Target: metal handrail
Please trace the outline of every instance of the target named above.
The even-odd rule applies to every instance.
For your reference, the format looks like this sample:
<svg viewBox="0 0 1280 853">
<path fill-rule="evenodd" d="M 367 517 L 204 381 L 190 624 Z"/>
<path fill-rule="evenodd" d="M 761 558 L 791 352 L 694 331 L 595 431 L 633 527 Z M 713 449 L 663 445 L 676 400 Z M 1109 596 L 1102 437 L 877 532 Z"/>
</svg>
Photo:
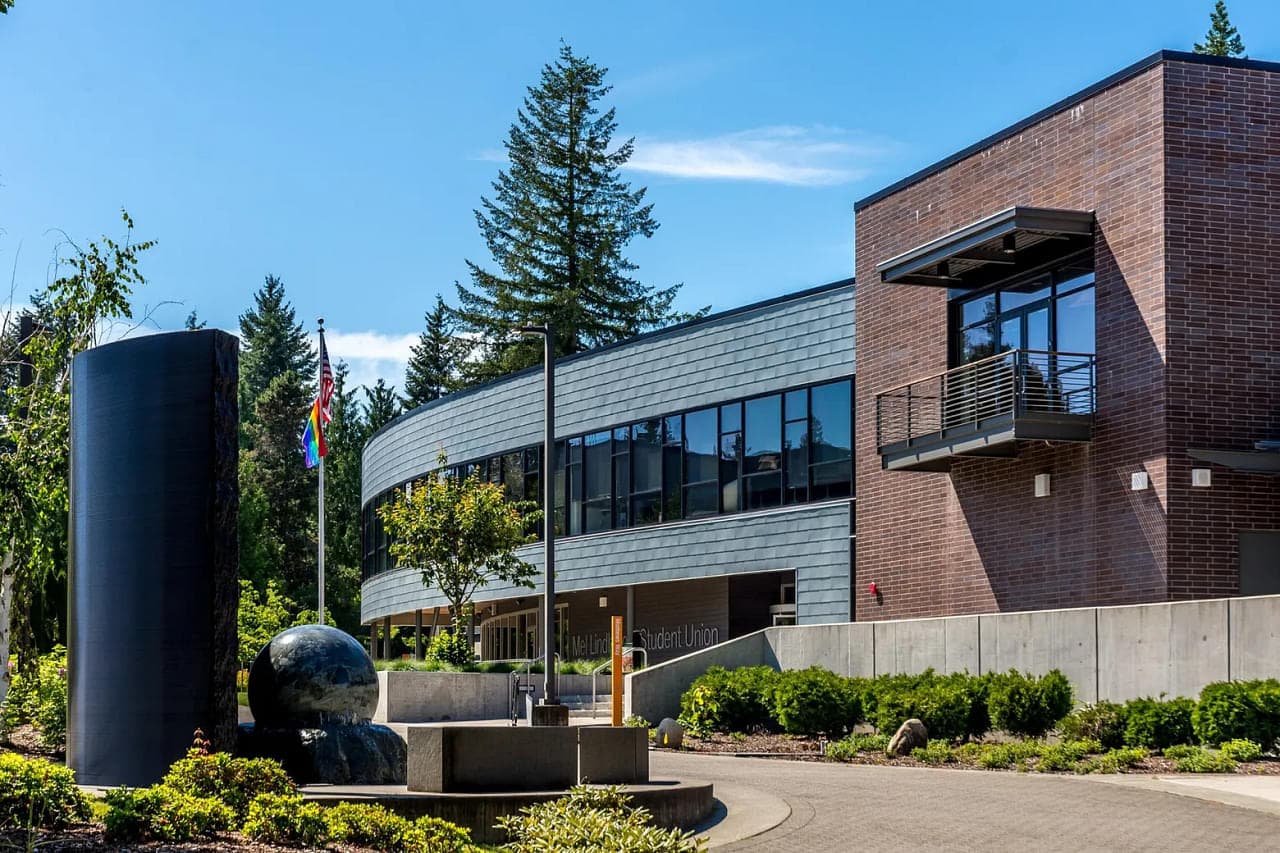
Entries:
<svg viewBox="0 0 1280 853">
<path fill-rule="evenodd" d="M 597 711 L 596 705 L 597 701 L 596 676 L 607 669 L 611 669 L 612 665 L 612 659 L 608 659 L 592 670 L 591 674 L 592 694 L 592 719 L 596 719 Z M 642 668 L 647 666 L 647 652 L 645 648 L 638 646 L 624 645 L 622 648 L 622 654 L 632 653 L 633 657 L 636 652 L 640 653 L 642 660 Z"/>
<path fill-rule="evenodd" d="M 519 661 L 520 665 L 510 672 L 510 709 L 513 726 L 517 725 L 519 714 L 519 680 L 522 670 L 532 683 L 532 666 L 543 662 L 543 657 L 524 659 L 501 659 L 492 662 L 514 662 Z M 553 653 L 553 660 L 558 670 L 561 657 L 558 653 Z"/>
<path fill-rule="evenodd" d="M 1090 354 L 1027 350 L 1009 350 L 878 394 L 876 398 L 877 445 L 881 448 L 927 435 L 933 435 L 958 426 L 977 423 L 997 415 L 1020 416 L 1030 412 L 1075 415 L 1091 415 L 1096 405 L 1095 358 Z"/>
</svg>

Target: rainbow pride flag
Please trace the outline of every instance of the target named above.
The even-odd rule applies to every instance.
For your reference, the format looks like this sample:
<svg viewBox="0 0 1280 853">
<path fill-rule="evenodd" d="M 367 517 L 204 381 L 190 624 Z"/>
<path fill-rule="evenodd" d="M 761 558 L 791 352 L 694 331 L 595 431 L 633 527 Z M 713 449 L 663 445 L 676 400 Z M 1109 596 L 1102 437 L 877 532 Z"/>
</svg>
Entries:
<svg viewBox="0 0 1280 853">
<path fill-rule="evenodd" d="M 313 403 L 305 427 L 302 441 L 304 449 L 307 468 L 315 467 L 327 453 L 327 449 L 322 427 L 320 401 L 318 397 Z"/>
</svg>

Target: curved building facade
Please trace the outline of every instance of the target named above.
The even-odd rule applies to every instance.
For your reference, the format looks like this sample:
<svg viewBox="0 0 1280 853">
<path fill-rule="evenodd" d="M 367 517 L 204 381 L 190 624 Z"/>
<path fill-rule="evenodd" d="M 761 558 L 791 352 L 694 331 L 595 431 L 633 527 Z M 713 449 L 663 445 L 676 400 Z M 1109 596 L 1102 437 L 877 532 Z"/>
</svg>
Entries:
<svg viewBox="0 0 1280 853">
<path fill-rule="evenodd" d="M 557 361 L 556 400 L 557 636 L 563 658 L 599 657 L 607 654 L 610 616 L 624 616 L 628 637 L 645 647 L 649 662 L 667 659 L 773 624 L 845 621 L 852 617 L 853 498 L 854 291 L 850 279 L 712 316 Z M 375 509 L 401 487 L 438 467 L 441 450 L 455 468 L 502 484 L 516 497 L 540 498 L 542 406 L 541 367 L 434 401 L 394 420 L 368 441 L 363 457 L 362 522 L 364 548 L 362 622 L 443 627 L 447 622 L 446 602 L 437 590 L 425 587 L 416 568 L 393 566 Z M 491 584 L 476 594 L 475 635 L 485 660 L 537 656 L 540 589 Z M 520 556 L 541 571 L 542 545 L 521 548 Z"/>
</svg>

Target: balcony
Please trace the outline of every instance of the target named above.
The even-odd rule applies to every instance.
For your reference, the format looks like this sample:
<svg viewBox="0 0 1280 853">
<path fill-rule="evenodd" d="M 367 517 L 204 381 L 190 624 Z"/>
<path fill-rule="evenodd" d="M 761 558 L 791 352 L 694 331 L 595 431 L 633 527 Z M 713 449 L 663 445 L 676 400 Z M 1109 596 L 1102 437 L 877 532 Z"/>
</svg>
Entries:
<svg viewBox="0 0 1280 853">
<path fill-rule="evenodd" d="M 1015 457 L 1019 440 L 1084 442 L 1091 441 L 1096 394 L 1094 355 L 1026 350 L 1012 350 L 876 395 L 877 445 L 885 470 L 947 471 L 955 457 Z"/>
</svg>

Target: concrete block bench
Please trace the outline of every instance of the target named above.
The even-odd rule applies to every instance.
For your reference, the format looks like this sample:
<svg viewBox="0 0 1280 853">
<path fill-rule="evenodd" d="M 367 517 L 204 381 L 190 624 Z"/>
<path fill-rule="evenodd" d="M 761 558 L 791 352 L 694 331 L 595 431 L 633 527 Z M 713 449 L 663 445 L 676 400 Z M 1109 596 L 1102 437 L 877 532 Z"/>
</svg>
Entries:
<svg viewBox="0 0 1280 853">
<path fill-rule="evenodd" d="M 648 782 L 649 772 L 647 730 L 641 729 L 592 727 L 415 726 L 408 729 L 407 785 L 410 791 L 449 793 L 496 791 L 562 791 L 580 782 L 604 784 L 630 784 Z"/>
</svg>

